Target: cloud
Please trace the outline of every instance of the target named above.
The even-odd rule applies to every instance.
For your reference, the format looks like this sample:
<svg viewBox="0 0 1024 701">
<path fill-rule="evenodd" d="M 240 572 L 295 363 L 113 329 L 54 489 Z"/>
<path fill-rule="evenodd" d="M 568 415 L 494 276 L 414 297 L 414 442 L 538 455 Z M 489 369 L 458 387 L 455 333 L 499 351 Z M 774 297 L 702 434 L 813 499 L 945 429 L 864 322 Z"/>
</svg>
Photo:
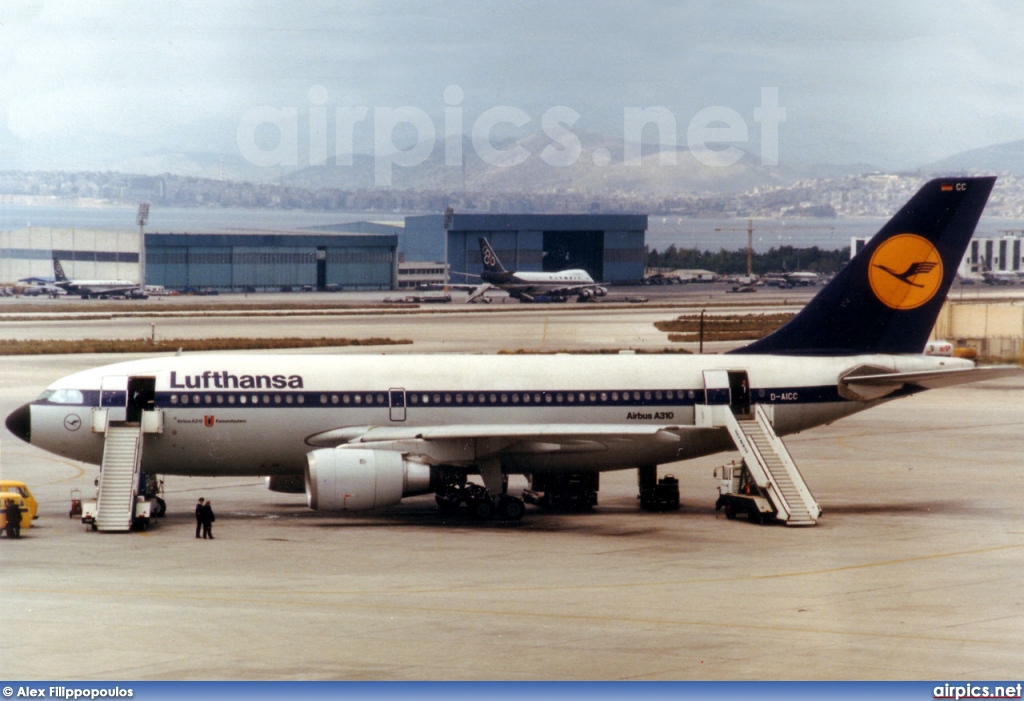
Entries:
<svg viewBox="0 0 1024 701">
<path fill-rule="evenodd" d="M 152 141 L 157 148 L 166 135 L 194 130 L 196 143 L 210 144 L 209 125 L 238 124 L 246 113 L 259 105 L 309 111 L 309 88 L 323 85 L 329 96 L 328 106 L 417 107 L 441 124 L 446 86 L 459 85 L 467 124 L 484 111 L 503 104 L 526 111 L 537 125 L 544 110 L 563 105 L 580 112 L 578 128 L 621 135 L 624 108 L 662 106 L 675 113 L 682 135 L 689 120 L 707 106 L 726 106 L 751 121 L 763 87 L 777 87 L 786 114 L 780 156 L 785 160 L 873 161 L 885 165 L 924 162 L 961 149 L 1024 137 L 1017 116 L 1024 111 L 1024 21 L 1011 3 L 862 2 L 854 4 L 813 4 L 780 0 L 719 4 L 649 0 L 626 4 L 604 0 L 586 3 L 518 2 L 216 2 L 198 12 L 191 3 L 140 3 L 117 0 L 23 2 L 11 0 L 0 6 L 0 126 L 21 141 L 52 145 L 55 152 L 69 139 L 98 133 Z"/>
</svg>

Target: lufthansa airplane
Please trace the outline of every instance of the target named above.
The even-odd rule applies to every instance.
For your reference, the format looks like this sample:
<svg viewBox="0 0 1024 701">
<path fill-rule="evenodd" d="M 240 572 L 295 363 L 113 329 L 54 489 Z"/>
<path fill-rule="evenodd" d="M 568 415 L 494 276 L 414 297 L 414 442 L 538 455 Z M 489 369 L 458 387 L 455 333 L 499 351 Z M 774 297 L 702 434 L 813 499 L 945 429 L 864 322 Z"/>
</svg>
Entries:
<svg viewBox="0 0 1024 701">
<path fill-rule="evenodd" d="M 105 407 L 130 423 L 156 416 L 142 440 L 141 472 L 151 475 L 268 475 L 271 490 L 305 492 L 312 509 L 359 511 L 394 505 L 406 496 L 451 491 L 473 473 L 483 478 L 471 507 L 481 517 L 521 518 L 524 501 L 507 493 L 508 474 L 526 474 L 533 485 L 556 493 L 580 482 L 597 486 L 599 472 L 635 468 L 648 476 L 658 465 L 733 449 L 739 442 L 715 411 L 768 415 L 778 436 L 802 431 L 923 390 L 1012 375 L 1021 371 L 1018 367 L 979 368 L 967 359 L 923 354 L 933 325 L 995 181 L 992 177 L 938 179 L 927 183 L 790 322 L 766 337 L 730 353 L 718 355 L 514 356 L 452 355 L 341 356 L 204 354 L 155 357 L 110 365 L 66 376 L 6 417 L 7 428 L 20 439 L 55 454 L 100 465 L 106 441 L 94 415 Z"/>
<path fill-rule="evenodd" d="M 67 277 L 58 258 L 54 257 L 53 262 L 55 281 L 53 285 L 62 289 L 67 293 L 80 295 L 84 300 L 93 297 L 124 296 L 144 296 L 139 290 L 139 285 L 130 281 L 122 280 L 72 280 Z"/>
<path fill-rule="evenodd" d="M 522 301 L 534 301 L 541 295 L 564 302 L 569 296 L 576 296 L 580 302 L 607 295 L 607 289 L 595 282 L 584 269 L 571 269 L 555 272 L 525 272 L 505 270 L 497 255 L 486 238 L 480 237 L 479 242 L 483 265 L 483 269 L 480 276 L 484 283 L 474 290 L 466 301 L 473 301 L 485 293 L 490 288 L 495 287 L 505 291 L 511 296 Z"/>
</svg>

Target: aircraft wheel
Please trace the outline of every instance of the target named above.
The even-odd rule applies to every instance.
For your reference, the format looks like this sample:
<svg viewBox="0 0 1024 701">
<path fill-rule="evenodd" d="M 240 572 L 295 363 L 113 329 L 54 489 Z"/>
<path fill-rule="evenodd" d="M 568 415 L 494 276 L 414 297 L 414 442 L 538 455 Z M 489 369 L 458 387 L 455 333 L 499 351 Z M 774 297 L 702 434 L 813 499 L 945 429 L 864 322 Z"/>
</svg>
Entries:
<svg viewBox="0 0 1024 701">
<path fill-rule="evenodd" d="M 458 512 L 459 502 L 448 498 L 439 498 L 436 499 L 439 512 L 444 516 L 448 516 L 456 514 Z"/>
<path fill-rule="evenodd" d="M 500 507 L 500 515 L 503 521 L 518 521 L 523 518 L 525 511 L 525 503 L 520 499 L 513 497 L 507 497 L 502 500 Z"/>
<path fill-rule="evenodd" d="M 161 498 L 157 497 L 154 499 L 155 505 L 154 503 L 153 513 L 154 517 L 161 518 L 165 516 L 166 512 L 166 502 Z"/>
<path fill-rule="evenodd" d="M 488 498 L 478 500 L 474 500 L 471 504 L 470 512 L 475 519 L 483 521 L 493 518 L 495 511 L 492 501 Z"/>
</svg>

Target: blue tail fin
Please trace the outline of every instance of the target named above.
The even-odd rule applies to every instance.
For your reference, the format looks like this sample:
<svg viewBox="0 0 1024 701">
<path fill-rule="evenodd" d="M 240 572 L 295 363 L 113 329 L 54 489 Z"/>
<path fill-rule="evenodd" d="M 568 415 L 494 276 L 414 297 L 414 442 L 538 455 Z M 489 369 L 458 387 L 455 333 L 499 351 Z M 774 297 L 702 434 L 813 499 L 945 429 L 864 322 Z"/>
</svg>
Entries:
<svg viewBox="0 0 1024 701">
<path fill-rule="evenodd" d="M 484 269 L 487 273 L 502 273 L 506 272 L 496 254 L 486 238 L 480 236 L 479 243 Z"/>
<path fill-rule="evenodd" d="M 67 282 L 68 280 L 65 274 L 61 264 L 57 257 L 53 257 L 53 267 L 55 279 L 56 282 Z"/>
<path fill-rule="evenodd" d="M 922 353 L 995 181 L 995 177 L 935 179 L 925 184 L 805 308 L 787 324 L 766 337 L 732 353 L 798 355 L 881 353 Z"/>
</svg>

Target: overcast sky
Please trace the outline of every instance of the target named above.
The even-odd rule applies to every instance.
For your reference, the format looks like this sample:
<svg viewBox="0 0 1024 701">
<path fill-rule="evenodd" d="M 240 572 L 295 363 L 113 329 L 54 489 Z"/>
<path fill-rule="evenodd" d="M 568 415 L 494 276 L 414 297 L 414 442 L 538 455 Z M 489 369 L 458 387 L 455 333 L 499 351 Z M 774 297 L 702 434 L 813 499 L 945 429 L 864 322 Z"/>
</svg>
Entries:
<svg viewBox="0 0 1024 701">
<path fill-rule="evenodd" d="M 1024 138 L 1024 15 L 1018 3 L 869 0 L 848 3 L 777 1 L 723 3 L 652 0 L 630 2 L 312 2 L 3 0 L 0 11 L 0 169 L 77 168 L 102 165 L 116 149 L 187 150 L 239 155 L 238 126 L 261 107 L 296 109 L 302 124 L 309 124 L 310 95 L 324 103 L 333 150 L 336 109 L 365 105 L 372 121 L 375 109 L 413 107 L 429 116 L 443 137 L 446 87 L 458 85 L 464 132 L 488 109 L 508 106 L 525 112 L 536 130 L 545 111 L 564 105 L 581 115 L 571 128 L 622 137 L 625 108 L 662 107 L 675 115 L 679 144 L 686 144 L 687 125 L 706 107 L 725 107 L 743 117 L 754 149 L 760 134 L 754 115 L 765 87 L 776 88 L 787 118 L 779 126 L 779 163 L 867 163 L 890 168 L 916 166 L 964 150 Z"/>
</svg>

